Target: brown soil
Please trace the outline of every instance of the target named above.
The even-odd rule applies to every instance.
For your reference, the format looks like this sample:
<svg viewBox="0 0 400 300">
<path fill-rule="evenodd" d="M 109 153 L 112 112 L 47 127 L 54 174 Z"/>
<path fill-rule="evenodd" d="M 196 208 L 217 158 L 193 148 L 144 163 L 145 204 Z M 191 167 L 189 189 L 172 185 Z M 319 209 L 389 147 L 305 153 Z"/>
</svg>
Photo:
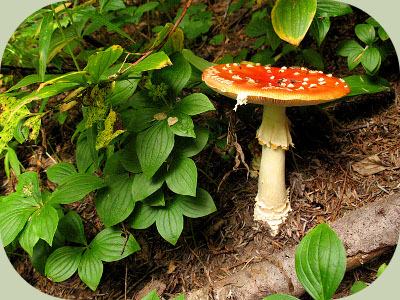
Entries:
<svg viewBox="0 0 400 300">
<path fill-rule="evenodd" d="M 195 122 L 203 123 L 210 118 L 222 126 L 224 134 L 217 136 L 217 140 L 227 137 L 230 142 L 224 151 L 212 144 L 194 158 L 199 170 L 199 186 L 210 192 L 218 209 L 216 213 L 200 219 L 185 219 L 184 231 L 175 247 L 171 245 L 159 236 L 154 226 L 144 230 L 130 230 L 141 246 L 142 250 L 119 262 L 106 263 L 99 289 L 94 292 L 81 282 L 77 274 L 65 282 L 53 283 L 33 269 L 27 258 L 11 255 L 10 259 L 18 273 L 27 281 L 41 291 L 60 298 L 77 299 L 136 299 L 142 289 L 141 296 L 155 288 L 166 298 L 198 288 L 229 275 L 275 252 L 299 243 L 306 233 L 321 222 L 330 223 L 339 218 L 347 211 L 352 210 L 400 190 L 400 163 L 399 144 L 400 110 L 398 93 L 385 92 L 351 98 L 335 104 L 324 111 L 316 107 L 287 109 L 292 125 L 295 147 L 287 152 L 287 184 L 291 189 L 290 197 L 292 210 L 278 237 L 270 237 L 268 229 L 252 220 L 254 199 L 257 191 L 257 179 L 249 177 L 243 163 L 234 172 L 235 157 L 228 157 L 235 140 L 241 145 L 246 162 L 250 165 L 252 154 L 248 147 L 255 142 L 255 132 L 260 123 L 261 111 L 249 106 L 232 113 L 234 102 L 217 95 L 212 99 L 217 111 L 200 116 Z M 47 180 L 44 170 L 55 162 L 55 154 L 64 161 L 73 161 L 74 147 L 69 141 L 76 125 L 80 119 L 79 111 L 75 111 L 62 127 L 49 116 L 43 120 L 42 142 L 35 145 L 20 147 L 18 155 L 26 169 L 39 172 L 43 185 L 49 188 L 56 187 Z M 363 22 L 367 17 L 360 12 L 353 15 L 335 18 L 327 39 L 320 48 L 325 60 L 325 71 L 342 77 L 355 74 L 364 74 L 361 66 L 349 73 L 345 59 L 334 53 L 334 45 L 347 38 L 353 38 L 353 25 Z M 227 17 L 226 24 L 230 24 L 230 39 L 222 46 L 213 46 L 205 44 L 191 45 L 190 49 L 199 49 L 196 54 L 210 60 L 251 46 L 254 40 L 246 38 L 244 31 L 250 16 L 245 9 Z M 337 295 L 341 297 L 348 295 L 350 286 L 357 280 L 371 282 L 376 279 L 377 267 L 390 261 L 393 252 L 389 252 L 374 262 L 348 273 L 338 290 Z M 95 211 L 94 198 L 90 196 L 70 206 L 84 217 L 86 234 L 94 236 L 95 232 L 88 222 L 99 228 L 103 226 Z M 376 154 L 385 170 L 368 176 L 357 173 L 352 167 L 355 163 Z M 382 64 L 381 74 L 391 81 L 396 90 L 398 81 L 397 57 L 389 57 L 390 64 Z M 13 176 L 10 181 L 2 180 L 4 192 L 9 193 L 15 185 L 17 179 Z M 294 65 L 294 59 L 285 56 L 277 65 Z M 221 16 L 225 9 L 214 4 L 215 12 Z M 304 40 L 304 48 L 313 42 L 309 37 Z M 216 26 L 212 34 L 219 34 L 222 29 Z M 22 250 L 17 254 L 26 255 Z"/>
</svg>

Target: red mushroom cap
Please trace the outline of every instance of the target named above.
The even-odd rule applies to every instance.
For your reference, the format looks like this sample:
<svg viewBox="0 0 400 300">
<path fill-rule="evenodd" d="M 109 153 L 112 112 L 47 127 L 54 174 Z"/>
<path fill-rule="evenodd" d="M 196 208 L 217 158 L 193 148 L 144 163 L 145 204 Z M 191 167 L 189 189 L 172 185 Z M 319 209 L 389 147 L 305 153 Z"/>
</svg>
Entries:
<svg viewBox="0 0 400 300">
<path fill-rule="evenodd" d="M 322 71 L 315 71 L 304 68 L 289 68 L 283 67 L 279 68 L 248 64 L 240 64 L 235 63 L 218 65 L 208 68 L 203 73 L 202 78 L 209 87 L 221 94 L 239 101 L 260 104 L 271 104 L 283 106 L 299 106 L 312 105 L 330 101 L 344 96 L 350 93 L 350 89 L 343 79 L 336 78 L 329 74 L 323 74 Z"/>
</svg>

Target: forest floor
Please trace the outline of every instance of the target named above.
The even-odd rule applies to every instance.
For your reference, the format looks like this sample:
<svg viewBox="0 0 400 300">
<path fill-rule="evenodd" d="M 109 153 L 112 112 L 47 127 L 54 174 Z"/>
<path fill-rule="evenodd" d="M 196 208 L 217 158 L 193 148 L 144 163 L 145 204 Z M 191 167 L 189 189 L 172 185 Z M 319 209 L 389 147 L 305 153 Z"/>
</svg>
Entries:
<svg viewBox="0 0 400 300">
<path fill-rule="evenodd" d="M 194 158 L 199 170 L 198 184 L 211 194 L 217 206 L 217 212 L 200 219 L 186 219 L 183 232 L 175 247 L 163 240 L 153 226 L 145 230 L 130 230 L 140 244 L 142 250 L 121 261 L 106 264 L 99 289 L 94 292 L 81 282 L 77 274 L 68 280 L 60 283 L 53 283 L 33 269 L 26 256 L 10 256 L 15 269 L 27 282 L 47 294 L 62 298 L 75 299 L 139 299 L 154 288 L 165 297 L 186 292 L 214 282 L 250 265 L 277 251 L 298 244 L 305 234 L 321 222 L 332 223 L 346 213 L 400 190 L 400 103 L 398 91 L 398 71 L 391 71 L 399 65 L 395 57 L 389 65 L 382 65 L 381 70 L 390 74 L 397 74 L 389 79 L 397 93 L 387 92 L 354 97 L 337 103 L 323 110 L 318 107 L 288 108 L 288 116 L 292 123 L 294 147 L 287 152 L 286 171 L 292 209 L 278 236 L 272 238 L 266 228 L 252 220 L 253 208 L 257 187 L 257 178 L 249 177 L 243 163 L 234 171 L 235 157 L 231 155 L 235 140 L 241 146 L 247 165 L 251 164 L 252 154 L 250 150 L 255 143 L 255 132 L 261 121 L 261 109 L 250 105 L 233 112 L 234 101 L 220 96 L 210 97 L 217 110 L 196 118 L 195 123 L 203 124 L 210 119 L 230 129 L 215 140 L 227 139 L 231 142 L 224 149 L 219 149 L 214 142 Z M 33 170 L 39 172 L 42 185 L 50 189 L 56 188 L 47 179 L 44 171 L 56 161 L 56 154 L 61 160 L 73 162 L 74 146 L 70 141 L 74 128 L 81 118 L 79 110 L 71 113 L 65 125 L 59 125 L 49 113 L 44 119 L 41 140 L 38 144 L 18 148 L 18 156 L 27 170 Z M 325 60 L 325 72 L 340 77 L 363 73 L 361 66 L 349 73 L 345 59 L 334 53 L 334 46 L 340 41 L 354 36 L 342 36 L 343 32 L 351 32 L 354 25 L 366 19 L 365 15 L 357 14 L 357 18 L 350 16 L 336 18 L 321 49 Z M 253 42 L 243 32 L 250 17 L 240 12 L 230 18 L 234 21 L 229 29 L 236 33 L 222 46 L 202 45 L 191 45 L 197 55 L 209 60 L 235 53 L 241 49 L 250 48 Z M 337 292 L 338 297 L 347 296 L 353 282 L 360 280 L 370 283 L 376 279 L 376 271 L 381 264 L 389 262 L 394 250 L 373 262 L 348 273 Z M 88 195 L 85 199 L 69 206 L 85 218 L 85 229 L 88 234 L 93 230 L 87 221 L 99 229 L 104 226 L 96 213 L 93 196 Z M 16 185 L 16 177 L 6 180 L 5 175 L 1 170 L 3 192 L 11 193 Z M 289 58 L 283 58 L 276 66 L 294 64 Z M 217 27 L 212 34 L 219 34 Z"/>
</svg>

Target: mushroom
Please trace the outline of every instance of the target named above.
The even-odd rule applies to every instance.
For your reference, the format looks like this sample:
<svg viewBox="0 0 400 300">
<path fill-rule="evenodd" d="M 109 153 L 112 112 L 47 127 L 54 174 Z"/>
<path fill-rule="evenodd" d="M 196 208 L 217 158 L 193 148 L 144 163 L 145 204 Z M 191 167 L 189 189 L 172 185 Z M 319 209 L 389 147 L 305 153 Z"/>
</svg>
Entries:
<svg viewBox="0 0 400 300">
<path fill-rule="evenodd" d="M 213 66 L 208 68 L 203 72 L 202 79 L 210 88 L 223 95 L 237 100 L 234 110 L 240 105 L 251 103 L 264 105 L 263 116 L 261 125 L 256 134 L 259 142 L 262 146 L 262 153 L 259 174 L 258 191 L 254 211 L 254 220 L 265 222 L 270 226 L 272 235 L 276 235 L 281 225 L 286 219 L 288 214 L 291 209 L 287 190 L 285 184 L 285 151 L 293 145 L 290 133 L 290 123 L 285 112 L 287 106 L 303 106 L 324 103 L 347 95 L 351 90 L 343 79 L 338 79 L 329 74 L 325 74 L 321 71 L 315 71 L 297 67 L 293 68 L 281 67 L 281 68 L 248 64 L 240 64 L 234 63 Z"/>
</svg>

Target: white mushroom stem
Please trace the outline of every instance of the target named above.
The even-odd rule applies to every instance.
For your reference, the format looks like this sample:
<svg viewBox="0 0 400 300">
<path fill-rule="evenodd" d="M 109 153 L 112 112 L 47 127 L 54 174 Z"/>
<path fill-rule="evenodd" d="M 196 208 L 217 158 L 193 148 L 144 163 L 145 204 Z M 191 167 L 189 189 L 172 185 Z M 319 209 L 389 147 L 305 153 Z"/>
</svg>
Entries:
<svg viewBox="0 0 400 300">
<path fill-rule="evenodd" d="M 289 129 L 290 125 L 289 121 L 285 113 L 285 107 L 268 105 L 264 105 L 263 120 L 261 125 L 257 133 L 257 137 L 262 147 L 262 153 L 259 174 L 258 193 L 255 200 L 254 219 L 268 223 L 271 229 L 271 234 L 275 236 L 278 232 L 280 225 L 285 221 L 290 210 L 290 204 L 285 184 L 285 152 L 292 143 Z"/>
</svg>

